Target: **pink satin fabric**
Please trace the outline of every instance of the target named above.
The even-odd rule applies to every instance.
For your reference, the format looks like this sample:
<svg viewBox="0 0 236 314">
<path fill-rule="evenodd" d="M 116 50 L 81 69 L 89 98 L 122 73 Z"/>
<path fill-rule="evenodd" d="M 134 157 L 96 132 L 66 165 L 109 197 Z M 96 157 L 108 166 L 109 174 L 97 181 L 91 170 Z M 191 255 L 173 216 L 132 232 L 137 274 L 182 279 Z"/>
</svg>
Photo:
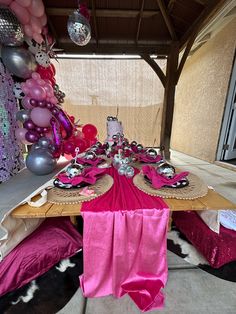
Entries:
<svg viewBox="0 0 236 314">
<path fill-rule="evenodd" d="M 86 165 L 96 166 L 105 161 L 103 158 L 97 157 L 99 158 L 95 158 L 94 160 L 83 158 L 78 158 L 77 157 L 76 162 L 79 163 L 83 165 L 85 165 L 88 164 Z"/>
<path fill-rule="evenodd" d="M 156 163 L 161 161 L 162 160 L 162 156 L 160 155 L 158 155 L 154 158 L 150 156 L 145 153 L 141 153 L 143 154 L 138 154 L 137 157 L 139 161 L 149 163 Z"/>
<path fill-rule="evenodd" d="M 68 176 L 66 172 L 63 172 L 58 175 L 58 179 L 63 183 L 67 184 L 68 183 L 73 185 L 74 186 L 75 186 L 81 183 L 81 182 L 86 183 L 92 184 L 96 183 L 97 179 L 105 172 L 105 169 L 100 169 L 95 167 L 91 167 L 91 168 L 84 169 L 83 173 L 82 174 L 71 178 L 69 177 Z"/>
<path fill-rule="evenodd" d="M 167 279 L 166 236 L 169 214 L 169 210 L 163 200 L 157 197 L 150 196 L 138 190 L 133 184 L 132 179 L 117 175 L 117 170 L 111 168 L 106 171 L 114 177 L 114 184 L 110 191 L 105 194 L 101 197 L 82 205 L 82 213 L 84 220 L 83 247 L 84 261 L 84 274 L 80 277 L 81 287 L 85 296 L 90 297 L 97 297 L 109 295 L 111 294 L 116 297 L 120 297 L 127 293 L 142 311 L 146 311 L 158 308 L 162 308 L 164 304 L 164 297 L 161 290 L 165 286 Z"/>
</svg>

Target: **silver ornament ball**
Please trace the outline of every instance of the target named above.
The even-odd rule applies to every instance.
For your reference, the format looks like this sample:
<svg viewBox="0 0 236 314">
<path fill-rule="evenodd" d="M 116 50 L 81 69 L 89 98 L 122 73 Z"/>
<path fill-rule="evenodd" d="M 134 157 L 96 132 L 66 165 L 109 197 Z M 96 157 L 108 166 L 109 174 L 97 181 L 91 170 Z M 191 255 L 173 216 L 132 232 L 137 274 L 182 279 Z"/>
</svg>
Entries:
<svg viewBox="0 0 236 314">
<path fill-rule="evenodd" d="M 80 14 L 78 10 L 76 10 L 70 15 L 68 19 L 67 26 L 68 33 L 72 41 L 76 44 L 80 46 L 85 46 L 90 41 L 91 37 L 91 28 L 88 20 L 81 14 Z"/>
<path fill-rule="evenodd" d="M 147 150 L 146 154 L 150 157 L 154 159 L 157 157 L 157 153 L 155 149 L 151 148 Z"/>
<path fill-rule="evenodd" d="M 171 165 L 167 163 L 163 163 L 159 165 L 156 170 L 157 173 L 162 175 L 169 179 L 173 178 L 175 174 L 175 168 Z"/>
</svg>

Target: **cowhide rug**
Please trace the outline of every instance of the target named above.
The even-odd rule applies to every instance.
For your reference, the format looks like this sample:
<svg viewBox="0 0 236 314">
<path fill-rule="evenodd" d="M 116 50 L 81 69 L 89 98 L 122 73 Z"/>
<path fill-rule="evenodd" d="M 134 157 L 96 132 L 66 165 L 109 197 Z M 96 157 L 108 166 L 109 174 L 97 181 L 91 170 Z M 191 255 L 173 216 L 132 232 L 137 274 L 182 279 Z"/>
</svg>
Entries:
<svg viewBox="0 0 236 314">
<path fill-rule="evenodd" d="M 79 251 L 78 253 L 70 258 L 62 260 L 46 273 L 22 287 L 1 297 L 0 298 L 0 314 L 55 314 L 67 304 L 75 293 L 79 286 L 79 281 L 78 277 L 83 273 L 83 266 L 82 251 Z"/>
<path fill-rule="evenodd" d="M 183 258 L 186 261 L 193 265 L 197 266 L 203 270 L 219 278 L 229 281 L 236 282 L 236 261 L 227 264 L 217 269 L 212 268 L 207 261 L 195 248 L 186 238 L 183 234 L 174 227 L 172 227 L 172 231 L 168 232 L 167 238 L 168 238 L 167 242 L 167 246 L 168 250 Z"/>
</svg>

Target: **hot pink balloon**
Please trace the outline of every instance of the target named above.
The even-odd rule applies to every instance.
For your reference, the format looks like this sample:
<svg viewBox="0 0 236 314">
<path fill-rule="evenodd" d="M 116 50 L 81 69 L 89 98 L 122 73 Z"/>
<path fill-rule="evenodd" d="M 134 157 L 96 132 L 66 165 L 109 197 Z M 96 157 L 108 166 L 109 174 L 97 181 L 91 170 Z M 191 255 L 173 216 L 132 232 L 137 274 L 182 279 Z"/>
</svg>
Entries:
<svg viewBox="0 0 236 314">
<path fill-rule="evenodd" d="M 46 83 L 43 79 L 37 79 L 36 81 L 38 85 L 43 86 L 47 93 L 46 87 L 45 89 Z"/>
<path fill-rule="evenodd" d="M 24 93 L 24 94 L 28 94 L 29 93 L 29 89 L 26 85 L 26 83 L 21 83 L 21 88 Z"/>
<path fill-rule="evenodd" d="M 25 8 L 30 6 L 31 2 L 31 0 L 15 0 L 15 2 L 16 2 L 22 6 L 22 7 L 26 7 Z"/>
<path fill-rule="evenodd" d="M 31 97 L 25 96 L 22 100 L 22 104 L 25 109 L 30 109 L 34 108 L 31 104 L 30 99 L 31 101 Z"/>
<path fill-rule="evenodd" d="M 44 88 L 46 91 L 46 92 L 51 94 L 51 96 L 54 96 L 53 88 L 52 88 L 51 84 L 46 83 L 44 86 Z"/>
<path fill-rule="evenodd" d="M 54 96 L 50 97 L 50 100 L 49 101 L 54 104 L 57 104 L 58 102 L 57 98 Z"/>
<path fill-rule="evenodd" d="M 31 145 L 33 143 L 28 142 L 25 138 L 25 136 L 27 132 L 28 131 L 24 128 L 18 128 L 17 130 L 16 128 L 15 135 L 17 140 L 23 144 L 27 145 Z"/>
<path fill-rule="evenodd" d="M 30 116 L 31 116 L 31 120 L 38 126 L 42 127 L 46 127 L 50 126 L 50 121 L 52 117 L 52 115 L 50 111 L 46 108 L 41 108 L 37 107 L 33 109 L 32 110 Z"/>
<path fill-rule="evenodd" d="M 45 100 L 46 98 L 46 93 L 45 89 L 41 86 L 37 85 L 35 85 L 31 88 L 30 93 L 32 97 L 33 98 L 37 100 Z"/>
<path fill-rule="evenodd" d="M 11 11 L 12 10 L 14 12 L 18 19 L 20 23 L 24 25 L 28 24 L 30 20 L 30 16 L 28 10 L 27 10 L 24 8 L 18 3 L 14 1 L 10 4 Z"/>
<path fill-rule="evenodd" d="M 44 6 L 42 0 L 31 0 L 31 4 L 29 8 L 30 13 L 36 17 L 41 17 L 44 13 Z"/>
</svg>

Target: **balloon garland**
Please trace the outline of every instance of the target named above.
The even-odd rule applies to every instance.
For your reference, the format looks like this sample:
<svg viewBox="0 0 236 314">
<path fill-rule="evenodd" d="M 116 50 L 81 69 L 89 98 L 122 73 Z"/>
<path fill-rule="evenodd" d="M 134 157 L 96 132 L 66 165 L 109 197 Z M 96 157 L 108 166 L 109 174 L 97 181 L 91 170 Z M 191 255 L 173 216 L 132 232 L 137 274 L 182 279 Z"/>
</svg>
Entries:
<svg viewBox="0 0 236 314">
<path fill-rule="evenodd" d="M 13 93 L 22 107 L 16 114 L 16 118 L 19 126 L 15 132 L 15 136 L 20 144 L 31 145 L 30 150 L 26 159 L 26 165 L 30 171 L 38 175 L 42 175 L 50 173 L 56 167 L 57 159 L 62 155 L 69 159 L 73 158 L 77 147 L 81 153 L 96 142 L 97 130 L 95 126 L 90 124 L 85 125 L 82 129 L 75 122 L 75 118 L 69 115 L 61 108 L 65 95 L 60 89 L 55 78 L 56 70 L 50 59 L 53 55 L 52 48 L 54 44 L 48 33 L 46 25 L 47 21 L 44 6 L 42 0 L 0 0 L 0 43 L 2 47 L 1 55 L 3 63 L 10 73 L 19 78 L 20 82 L 16 82 L 13 87 Z M 83 11 L 83 5 L 79 9 Z M 87 35 L 90 36 L 90 29 Z M 86 12 L 80 12 L 85 15 Z"/>
</svg>

